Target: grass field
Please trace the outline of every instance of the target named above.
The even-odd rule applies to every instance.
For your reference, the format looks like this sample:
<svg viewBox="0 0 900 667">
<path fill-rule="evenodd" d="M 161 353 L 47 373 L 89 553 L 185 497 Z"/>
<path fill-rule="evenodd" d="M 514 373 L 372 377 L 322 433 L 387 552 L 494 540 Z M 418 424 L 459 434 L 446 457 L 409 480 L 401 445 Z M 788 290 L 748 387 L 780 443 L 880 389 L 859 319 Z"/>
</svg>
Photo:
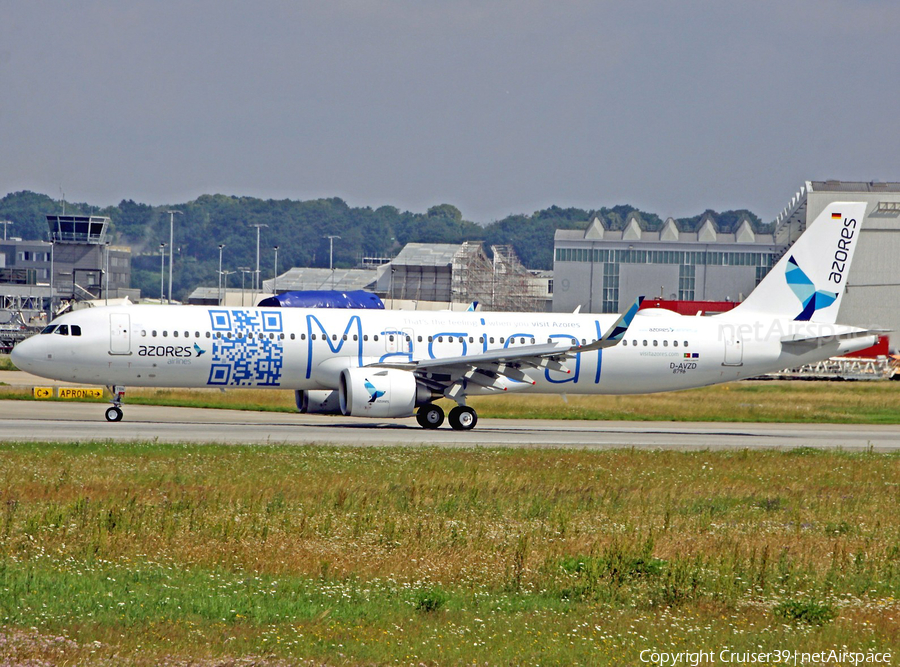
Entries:
<svg viewBox="0 0 900 667">
<path fill-rule="evenodd" d="M 37 664 L 233 664 L 240 657 L 290 665 L 303 658 L 329 664 L 640 664 L 640 650 L 889 650 L 900 652 L 900 456 L 817 451 L 702 452 L 386 449 L 188 446 L 145 444 L 0 444 L 0 659 Z"/>
<path fill-rule="evenodd" d="M 672 393 L 625 396 L 569 396 L 565 402 L 561 396 L 536 396 L 514 395 L 474 398 L 469 401 L 481 417 L 508 418 L 705 421 L 876 423 L 900 423 L 900 382 L 746 381 Z M 215 389 L 177 390 L 173 389 L 129 389 L 125 403 L 294 412 L 294 392 L 281 390 L 229 389 L 226 393 Z M 30 393 L 19 388 L 0 387 L 0 398 L 32 399 Z M 453 403 L 443 401 L 448 411 Z"/>
</svg>

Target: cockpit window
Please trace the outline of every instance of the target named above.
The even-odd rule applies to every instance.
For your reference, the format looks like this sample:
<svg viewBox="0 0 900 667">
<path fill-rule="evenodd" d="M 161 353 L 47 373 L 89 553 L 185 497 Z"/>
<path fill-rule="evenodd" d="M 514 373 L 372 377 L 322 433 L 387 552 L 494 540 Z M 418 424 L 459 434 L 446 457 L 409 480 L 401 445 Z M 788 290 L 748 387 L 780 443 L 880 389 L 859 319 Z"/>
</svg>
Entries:
<svg viewBox="0 0 900 667">
<path fill-rule="evenodd" d="M 71 335 L 74 336 L 81 336 L 81 327 L 78 325 L 71 325 Z"/>
<path fill-rule="evenodd" d="M 61 335 L 69 335 L 69 329 L 68 325 L 59 325 L 56 330 L 55 333 Z"/>
<path fill-rule="evenodd" d="M 58 325 L 49 325 L 44 328 L 41 332 L 41 334 L 50 334 L 54 332 Z"/>
</svg>

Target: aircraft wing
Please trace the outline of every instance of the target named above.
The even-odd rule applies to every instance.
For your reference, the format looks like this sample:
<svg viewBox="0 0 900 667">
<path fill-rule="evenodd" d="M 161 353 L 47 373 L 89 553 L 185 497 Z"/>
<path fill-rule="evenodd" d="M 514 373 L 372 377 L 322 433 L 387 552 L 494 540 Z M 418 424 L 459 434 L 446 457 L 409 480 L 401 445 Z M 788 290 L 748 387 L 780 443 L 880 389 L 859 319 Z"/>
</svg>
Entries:
<svg viewBox="0 0 900 667">
<path fill-rule="evenodd" d="M 469 383 L 497 391 L 507 391 L 511 386 L 506 380 L 511 380 L 517 383 L 536 384 L 522 371 L 529 369 L 548 369 L 565 373 L 572 373 L 565 365 L 565 361 L 576 354 L 604 349 L 616 345 L 620 342 L 640 307 L 643 297 L 639 297 L 629 309 L 597 341 L 582 345 L 573 337 L 574 344 L 567 344 L 563 342 L 538 345 L 524 345 L 488 350 L 479 354 L 402 362 L 381 362 L 372 364 L 368 367 L 401 369 L 414 372 L 420 382 L 432 389 L 443 393 L 449 398 L 456 398 Z"/>
</svg>

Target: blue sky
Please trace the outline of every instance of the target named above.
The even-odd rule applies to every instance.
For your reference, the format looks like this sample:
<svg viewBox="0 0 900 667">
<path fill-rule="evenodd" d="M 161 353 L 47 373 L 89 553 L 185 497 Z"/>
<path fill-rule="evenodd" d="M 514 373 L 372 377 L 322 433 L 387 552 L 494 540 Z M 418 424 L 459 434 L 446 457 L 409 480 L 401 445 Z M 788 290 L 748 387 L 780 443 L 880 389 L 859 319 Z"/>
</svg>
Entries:
<svg viewBox="0 0 900 667">
<path fill-rule="evenodd" d="M 484 222 L 554 204 L 587 208 L 628 203 L 665 216 L 691 216 L 707 209 L 748 208 L 770 221 L 806 179 L 900 180 L 897 126 L 900 71 L 900 3 L 884 0 L 613 2 L 559 0 L 254 2 L 219 1 L 130 3 L 108 1 L 0 2 L 0 195 L 23 188 L 105 206 L 127 197 L 153 204 L 177 203 L 208 193 L 299 199 L 338 195 L 353 205 L 391 205 L 418 211 L 443 201 L 458 206 L 466 218 Z"/>
</svg>

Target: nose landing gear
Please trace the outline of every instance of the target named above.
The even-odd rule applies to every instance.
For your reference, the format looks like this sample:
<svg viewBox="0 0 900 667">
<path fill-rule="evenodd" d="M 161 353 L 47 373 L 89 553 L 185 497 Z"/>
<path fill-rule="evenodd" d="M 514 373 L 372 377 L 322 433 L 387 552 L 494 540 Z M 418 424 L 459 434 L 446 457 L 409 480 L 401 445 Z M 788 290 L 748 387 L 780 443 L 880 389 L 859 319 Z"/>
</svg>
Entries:
<svg viewBox="0 0 900 667">
<path fill-rule="evenodd" d="M 113 405 L 106 410 L 105 417 L 108 422 L 117 422 L 122 420 L 123 416 L 123 412 L 121 406 L 124 400 L 125 392 L 125 387 L 119 386 L 108 387 L 108 388 L 113 397 L 111 401 Z"/>
</svg>

